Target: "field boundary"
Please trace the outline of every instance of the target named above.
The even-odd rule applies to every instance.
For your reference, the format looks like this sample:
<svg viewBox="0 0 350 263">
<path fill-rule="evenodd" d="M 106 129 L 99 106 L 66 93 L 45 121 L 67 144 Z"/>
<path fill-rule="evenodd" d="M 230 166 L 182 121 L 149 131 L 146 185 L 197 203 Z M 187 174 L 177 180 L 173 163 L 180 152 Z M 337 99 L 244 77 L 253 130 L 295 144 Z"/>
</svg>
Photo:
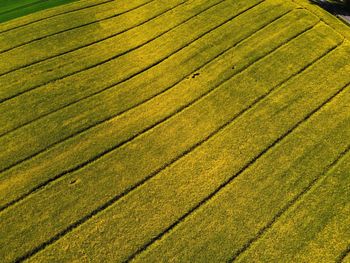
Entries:
<svg viewBox="0 0 350 263">
<path fill-rule="evenodd" d="M 325 23 L 331 27 L 345 38 L 350 41 L 350 26 L 340 19 L 336 17 L 317 5 L 312 3 L 308 0 L 289 0 L 296 4 L 304 9 L 308 10 L 311 13 L 318 17 Z"/>
<path fill-rule="evenodd" d="M 83 24 L 66 29 L 45 35 L 26 42 L 20 44 L 4 50 L 0 51 L 0 54 L 5 53 L 7 52 L 31 43 L 53 36 L 73 30 L 86 26 L 97 23 L 117 17 L 130 12 L 146 5 L 150 3 L 156 1 L 154 0 L 148 0 L 143 3 L 131 8 L 127 10 L 122 11 L 119 13 L 115 13 L 112 15 L 99 19 Z M 37 61 L 36 63 L 30 64 L 26 66 L 22 66 L 13 70 L 3 73 L 0 74 L 0 76 L 5 75 L 13 71 L 19 70 L 19 69 L 30 66 L 37 63 L 39 63 L 42 61 Z M 47 60 L 51 58 L 49 58 L 44 59 Z"/>
<path fill-rule="evenodd" d="M 4 22 L 0 23 L 0 34 L 13 30 L 33 24 L 39 22 L 55 17 L 82 10 L 90 8 L 107 3 L 112 2 L 118 0 L 103 0 L 100 2 L 94 3 L 90 5 L 80 7 L 79 5 L 75 10 L 74 8 L 70 10 L 66 11 L 62 11 L 61 13 L 56 10 L 60 7 L 69 8 L 70 5 L 74 5 L 78 4 L 83 5 L 83 0 L 79 0 L 79 2 L 75 1 L 76 2 L 69 3 L 51 8 L 43 10 L 17 18 Z M 18 23 L 22 20 L 28 19 L 30 17 L 37 15 L 39 16 L 48 13 L 52 12 L 53 11 L 59 12 L 56 14 L 49 15 L 45 17 L 39 18 L 37 20 L 29 21 L 19 25 L 14 25 L 13 27 L 9 26 L 6 30 L 6 26 L 13 23 Z M 5 27 L 5 29 L 1 29 L 1 27 Z"/>
</svg>

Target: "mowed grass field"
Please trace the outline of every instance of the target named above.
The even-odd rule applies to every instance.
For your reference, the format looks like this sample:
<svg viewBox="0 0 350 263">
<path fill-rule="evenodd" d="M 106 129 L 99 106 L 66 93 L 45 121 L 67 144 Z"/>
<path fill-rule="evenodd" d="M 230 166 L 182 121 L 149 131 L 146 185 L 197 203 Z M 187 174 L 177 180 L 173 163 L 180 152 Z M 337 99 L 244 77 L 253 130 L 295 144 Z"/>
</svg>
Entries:
<svg viewBox="0 0 350 263">
<path fill-rule="evenodd" d="M 350 28 L 306 0 L 81 0 L 0 24 L 0 262 L 314 262 L 350 262 Z"/>
<path fill-rule="evenodd" d="M 0 0 L 0 22 L 4 22 L 9 20 L 36 12 L 46 9 L 72 2 L 77 0 Z"/>
</svg>

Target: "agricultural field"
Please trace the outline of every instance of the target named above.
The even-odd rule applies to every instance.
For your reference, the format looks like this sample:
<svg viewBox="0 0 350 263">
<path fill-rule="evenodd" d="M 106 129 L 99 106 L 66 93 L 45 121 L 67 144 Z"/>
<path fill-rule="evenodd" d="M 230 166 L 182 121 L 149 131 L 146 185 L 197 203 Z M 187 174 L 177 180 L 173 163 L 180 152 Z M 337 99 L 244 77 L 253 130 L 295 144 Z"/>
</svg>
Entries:
<svg viewBox="0 0 350 263">
<path fill-rule="evenodd" d="M 0 262 L 322 262 L 350 262 L 350 27 L 307 0 L 119 0 L 41 1 L 45 7 L 60 6 L 40 11 L 33 1 L 0 0 L 0 21 L 11 20 L 0 24 Z"/>
<path fill-rule="evenodd" d="M 69 3 L 77 0 L 0 0 L 0 22 L 3 22 L 19 17 L 46 9 L 64 4 Z"/>
</svg>

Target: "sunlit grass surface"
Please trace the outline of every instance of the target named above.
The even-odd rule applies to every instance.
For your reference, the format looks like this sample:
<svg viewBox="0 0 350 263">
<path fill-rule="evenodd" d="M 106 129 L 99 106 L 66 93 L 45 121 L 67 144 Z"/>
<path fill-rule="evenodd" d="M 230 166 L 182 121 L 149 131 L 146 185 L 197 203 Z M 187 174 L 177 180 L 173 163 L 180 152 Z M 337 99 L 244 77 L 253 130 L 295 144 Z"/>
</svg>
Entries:
<svg viewBox="0 0 350 263">
<path fill-rule="evenodd" d="M 148 0 L 114 1 L 82 1 L 26 16 L 0 25 L 0 230 L 0 261 L 59 262 L 121 262 L 131 260 L 142 262 L 219 262 L 235 260 L 245 262 L 331 262 L 349 259 L 350 241 L 350 58 L 349 29 L 320 9 L 302 0 Z"/>
</svg>

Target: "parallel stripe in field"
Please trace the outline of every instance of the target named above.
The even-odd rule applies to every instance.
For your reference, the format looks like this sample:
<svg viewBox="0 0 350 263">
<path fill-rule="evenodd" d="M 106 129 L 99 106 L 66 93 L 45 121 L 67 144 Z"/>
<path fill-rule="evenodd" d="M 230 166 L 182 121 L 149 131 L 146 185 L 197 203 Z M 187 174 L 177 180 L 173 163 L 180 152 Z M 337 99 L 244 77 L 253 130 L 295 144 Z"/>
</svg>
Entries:
<svg viewBox="0 0 350 263">
<path fill-rule="evenodd" d="M 152 177 L 153 177 L 162 170 L 163 170 L 167 167 L 163 167 L 155 173 L 153 173 L 141 182 L 129 189 L 125 192 L 120 195 L 116 196 L 101 206 L 100 206 L 92 212 L 81 219 L 72 224 L 67 228 L 59 233 L 49 240 L 43 243 L 29 252 L 25 255 L 18 258 L 19 261 L 27 259 L 31 257 L 35 254 L 39 252 L 55 242 L 65 235 L 73 230 L 104 210 L 112 205 L 118 200 L 122 197 L 126 195 L 140 186 L 144 184 Z M 203 142 L 197 143 L 196 146 L 192 147 L 185 152 L 174 161 L 179 159 L 186 155 L 198 146 L 208 140 L 208 138 Z M 239 114 L 240 115 L 247 111 L 253 107 L 260 101 L 264 100 L 267 95 L 261 97 L 245 110 Z M 309 66 L 328 54 L 335 49 L 335 47 L 329 50 L 323 55 L 309 64 Z M 265 150 L 257 156 L 252 162 L 257 159 L 267 151 Z M 220 127 L 220 131 L 226 127 L 230 124 L 232 120 L 230 122 L 225 124 L 226 125 Z M 289 77 L 287 81 L 296 75 L 298 75 L 298 72 L 291 77 Z M 213 133 L 209 136 L 211 137 L 216 134 L 217 132 Z M 268 146 L 268 149 L 270 148 L 275 144 Z M 306 117 L 301 121 L 299 123 L 308 118 Z M 278 141 L 281 140 L 281 137 L 276 140 Z M 309 68 L 306 65 L 304 69 Z M 283 85 L 283 83 L 278 85 L 278 86 Z M 309 114 L 311 116 L 313 112 Z M 166 165 L 169 166 L 170 164 Z"/>
<path fill-rule="evenodd" d="M 310 123 L 310 119 L 327 105 L 334 101 L 335 98 L 349 89 L 349 82 L 343 87 L 332 90 L 332 94 L 326 96 L 310 109 L 294 122 L 285 127 L 278 135 L 270 136 L 270 140 L 266 143 L 256 152 L 245 161 L 241 162 L 244 167 L 235 170 L 234 174 L 229 173 L 225 180 L 220 180 L 219 184 L 204 196 L 200 199 L 194 202 L 180 213 L 177 213 L 175 218 L 169 222 L 156 233 L 157 236 L 151 239 L 147 239 L 137 247 L 137 251 L 133 250 L 131 254 L 126 261 L 132 260 L 147 250 L 156 242 L 163 238 L 177 227 L 184 224 L 184 221 L 195 214 L 198 210 L 213 200 L 214 197 L 225 189 L 227 190 L 229 184 L 239 176 L 244 175 L 242 174 L 264 156 L 272 151 L 276 151 L 275 148 L 288 138 L 295 136 L 295 130 L 306 123 Z M 86 215 L 87 207 L 84 211 L 85 213 L 71 221 L 56 232 L 47 238 L 33 244 L 34 248 L 30 250 L 26 250 L 16 258 L 16 262 L 21 262 L 34 256 L 38 253 L 43 251 L 53 244 L 65 237 L 66 235 L 71 236 L 72 232 L 76 233 L 77 228 L 87 223 L 90 228 L 91 219 L 95 217 L 102 218 L 101 214 L 108 208 L 116 204 L 118 201 L 140 187 L 149 184 L 149 180 L 157 176 L 162 171 L 194 150 L 199 146 L 205 143 L 214 136 L 219 137 L 218 133 L 224 129 L 229 125 L 237 118 L 247 113 L 260 102 L 271 97 L 271 93 L 276 89 L 305 70 L 343 44 L 330 48 L 326 52 L 303 67 L 299 72 L 294 74 L 282 83 L 277 85 L 266 94 L 259 97 L 245 109 L 232 119 L 207 137 L 185 151 L 179 156 L 167 163 L 155 172 L 148 174 L 140 181 L 133 184 L 123 192 L 106 201 L 99 206 L 92 206 L 93 211 Z M 283 215 L 285 215 L 296 203 L 304 198 L 306 193 L 310 192 L 328 171 L 338 164 L 343 157 L 350 151 L 350 145 L 346 144 L 347 148 L 339 154 L 339 149 L 337 152 L 337 158 L 328 165 L 326 171 L 322 173 L 315 178 L 289 201 L 283 201 L 281 210 L 272 214 L 272 219 L 266 220 L 265 225 L 258 228 L 258 233 L 244 244 L 231 258 L 232 262 L 251 249 L 251 245 L 258 241 L 266 232 L 270 231 Z M 182 111 L 195 103 L 200 99 L 205 97 L 219 86 L 237 74 L 247 69 L 250 65 L 226 79 L 202 96 L 179 110 L 138 133 L 134 136 L 125 140 L 117 145 L 107 149 L 99 155 L 75 167 L 65 171 L 34 188 L 17 199 L 0 208 L 0 213 L 6 209 L 30 196 L 33 193 L 41 190 L 56 180 L 66 175 L 78 170 L 100 158 L 104 155 L 130 142 L 142 134 L 154 128 L 167 120 L 172 118 Z M 185 79 L 183 77 L 181 80 L 152 96 L 119 113 L 108 118 L 97 122 L 92 125 L 48 146 L 48 147 L 6 168 L 3 171 L 9 170 L 19 164 L 47 151 L 50 148 L 78 135 L 79 134 L 101 124 L 143 104 L 173 88 L 176 84 Z M 69 106 L 91 97 L 104 91 L 102 90 L 77 101 L 64 106 L 59 109 L 44 115 L 23 125 L 24 126 Z M 341 263 L 350 252 L 350 245 L 346 250 L 342 252 L 337 261 Z M 228 50 L 236 46 L 236 44 L 231 47 L 221 52 L 204 64 L 205 66 L 222 55 Z M 201 66 L 187 76 L 189 76 L 204 66 Z M 264 58 L 275 51 L 272 51 L 263 57 Z M 16 130 L 23 126 L 13 129 Z M 258 61 L 257 59 L 251 65 Z M 309 28 L 303 32 L 310 30 Z"/>
<path fill-rule="evenodd" d="M 143 134 L 151 130 L 160 124 L 170 119 L 195 103 L 203 97 L 207 96 L 217 88 L 234 77 L 265 57 L 271 54 L 286 44 L 291 40 L 299 35 L 287 39 L 282 44 L 252 63 L 244 67 L 229 77 L 224 79 L 218 83 L 210 90 L 195 100 L 174 112 L 173 114 L 161 119 L 155 123 L 149 126 L 127 139 L 109 148 L 97 155 L 74 167 L 64 171 L 44 182 L 18 198 L 0 207 L 0 212 L 6 209 L 29 196 L 31 194 L 37 191 L 60 178 L 66 175 L 74 172 L 101 158 L 105 155 L 133 140 Z M 44 149 L 32 155 L 4 170 L 2 172 L 6 171 L 25 161 L 27 161 L 38 155 L 46 152 L 51 148 L 69 139 L 71 139 L 82 133 L 117 117 L 165 93 L 194 73 L 207 65 L 244 41 L 268 26 L 274 21 L 278 20 L 292 11 L 293 10 L 281 15 L 268 24 L 264 25 L 248 37 L 241 40 L 231 47 L 221 52 L 203 65 L 194 70 L 189 74 L 164 90 L 147 99 L 140 102 L 131 107 L 124 110 L 119 113 L 94 124 L 73 134 L 68 137 L 48 146 Z M 311 29 L 311 27 L 300 33 L 299 36 Z"/>
<path fill-rule="evenodd" d="M 4 169 L 0 172 L 3 172 L 9 169 L 25 160 L 27 160 L 44 151 L 48 150 L 48 148 L 57 144 L 67 139 L 75 136 L 86 130 L 87 129 L 85 129 L 78 132 L 67 138 L 50 145 L 49 145 L 44 149 L 34 154 L 29 157 L 27 157 L 23 160 L 22 161 L 18 161 L 16 164 L 12 165 L 7 168 Z M 123 111 L 123 112 L 111 117 L 111 118 L 104 120 L 102 120 L 99 124 L 118 116 L 127 111 L 143 103 L 148 101 L 158 95 L 164 93 L 162 92 L 150 98 L 145 101 L 138 103 L 137 105 Z M 186 79 L 187 75 L 185 77 L 181 79 L 173 85 L 169 87 L 165 88 L 165 91 L 170 89 L 177 84 L 182 81 Z M 66 106 L 65 108 L 81 101 L 89 98 L 102 92 L 104 91 L 101 91 L 96 94 L 92 94 L 92 95 L 79 101 Z M 281 43 L 283 44 L 292 39 L 293 38 L 288 38 L 288 39 Z M 224 51 L 217 55 L 220 56 L 221 54 L 226 52 L 228 50 L 224 50 Z M 302 33 L 311 28 L 312 27 L 307 27 Z M 279 17 L 275 18 L 277 19 L 272 20 L 273 23 L 273 21 L 278 19 Z M 113 87 L 115 86 L 113 86 L 106 88 L 108 89 Z M 207 63 L 201 66 L 202 67 L 209 63 Z M 299 35 L 296 35 L 292 37 L 296 37 Z M 237 45 L 240 43 L 238 41 Z M 231 47 L 232 48 L 227 48 L 229 49 L 233 48 Z M 45 117 L 44 115 L 42 118 Z M 96 124 L 93 125 L 94 127 Z M 244 70 L 244 69 L 245 68 L 241 69 Z M 193 72 L 189 73 L 192 74 L 192 73 Z M 215 56 L 214 59 L 216 58 Z"/>
<path fill-rule="evenodd" d="M 183 1 L 171 7 L 160 13 L 148 18 L 142 22 L 128 28 L 124 29 L 120 31 L 94 41 L 87 43 L 66 51 L 34 61 L 30 63 L 22 65 L 16 68 L 0 73 L 0 77 L 1 77 L 10 73 L 16 71 L 29 67 L 33 66 L 40 63 L 68 54 L 87 47 L 92 46 L 96 44 L 112 38 L 127 32 L 131 30 L 139 27 L 173 10 L 189 1 L 190 0 L 183 0 Z M 76 71 L 69 74 L 64 75 L 58 78 L 54 78 L 50 80 L 39 85 L 35 86 L 11 96 L 4 98 L 0 98 L 0 103 L 13 98 L 22 94 L 50 83 L 70 76 L 85 70 L 79 70 L 81 71 Z M 108 18 L 107 20 L 123 15 L 129 12 L 137 9 L 154 1 L 155 0 L 151 0 L 146 3 L 141 5 L 126 12 L 122 12 L 121 14 L 117 14 L 113 17 Z M 59 33 L 62 33 L 66 32 L 71 30 L 70 29 L 63 31 Z M 94 21 L 89 24 L 95 23 Z M 1 54 L 6 52 L 0 52 Z M 98 66 L 97 64 L 94 65 Z M 227 1 L 223 0 L 221 1 Z"/>
<path fill-rule="evenodd" d="M 247 240 L 255 235 L 289 200 L 299 193 L 316 177 L 321 176 L 336 159 L 342 158 L 345 149 L 350 150 L 350 141 L 343 140 L 349 132 L 349 116 L 346 116 L 347 99 L 350 89 L 349 85 L 343 92 L 333 99 L 331 103 L 319 111 L 306 123 L 278 145 L 243 173 L 233 182 L 226 186 L 224 190 L 204 206 L 187 219 L 180 225 L 136 258 L 136 262 L 145 262 L 154 260 L 158 254 L 166 261 L 176 255 L 180 262 L 196 256 L 202 247 L 207 247 L 210 242 L 215 243 L 216 238 L 220 237 L 222 244 L 203 253 L 196 261 L 199 262 L 209 258 L 215 258 L 222 262 L 228 262 L 234 251 L 240 249 Z M 188 175 L 189 169 L 174 169 L 173 175 L 170 171 L 162 175 L 169 178 L 164 180 L 154 180 L 140 190 L 135 193 L 129 198 L 125 199 L 100 217 L 93 220 L 93 222 L 71 234 L 61 242 L 40 255 L 52 255 L 52 251 L 61 251 L 61 245 L 69 240 L 74 236 L 84 237 L 89 229 L 97 223 L 99 219 L 108 221 L 111 226 L 115 226 L 123 222 L 127 223 L 124 219 L 128 218 L 131 213 L 123 211 L 130 205 L 136 207 L 152 216 L 153 208 L 155 214 L 159 214 L 159 220 L 165 219 L 170 224 L 169 219 L 162 210 L 157 210 L 163 208 L 167 209 L 176 206 L 176 202 L 167 208 L 166 203 L 168 190 L 162 190 L 162 194 L 145 194 L 148 192 L 152 193 L 154 189 L 163 189 L 167 182 L 171 183 L 170 178 L 175 176 L 175 178 Z M 193 196 L 201 189 L 200 184 L 207 182 L 204 178 L 196 185 L 193 181 L 194 177 L 190 175 L 191 187 L 185 187 L 186 180 L 181 180 L 181 184 L 174 183 L 170 192 L 180 194 L 184 192 L 186 197 L 180 199 L 182 206 L 191 201 L 191 195 L 185 194 L 194 187 Z M 293 117 L 290 112 L 295 110 L 299 112 L 295 106 L 291 106 L 291 111 L 277 105 L 275 110 L 272 103 L 260 104 L 260 112 L 267 113 L 263 110 L 268 108 L 269 115 L 282 111 L 286 112 L 279 116 Z M 259 125 L 244 125 L 242 119 L 237 124 L 239 128 L 230 130 L 239 137 L 244 135 L 243 131 L 249 132 L 249 126 L 258 131 L 252 133 L 254 137 L 252 144 L 259 139 Z M 301 93 L 306 100 L 302 99 L 295 105 L 300 105 L 309 100 L 308 96 L 309 92 L 297 87 L 299 82 L 303 86 L 300 81 L 293 81 L 295 89 L 289 85 L 284 87 Z M 281 105 L 288 107 L 284 102 L 293 102 L 294 93 L 290 90 L 283 93 L 288 95 L 274 97 L 282 98 L 283 102 Z M 270 122 L 268 117 L 261 116 L 271 123 L 264 127 L 268 130 L 273 130 L 275 121 L 283 123 L 284 119 L 274 118 Z M 259 111 L 253 110 L 245 119 L 248 123 L 251 115 L 251 122 L 258 121 Z M 141 219 L 139 224 L 131 224 L 137 227 L 149 224 L 150 220 L 143 220 L 139 217 L 142 213 L 134 216 L 134 222 L 138 222 L 136 218 Z M 124 214 L 114 221 L 106 218 L 117 211 Z M 241 139 L 235 140 L 234 136 L 230 135 L 224 138 L 229 141 L 233 139 L 233 143 L 226 144 L 240 147 L 237 143 Z M 215 173 L 207 173 L 214 177 L 222 172 L 227 174 L 227 169 L 214 169 Z M 332 152 L 331 158 L 317 158 L 319 152 L 322 156 L 329 151 Z M 152 200 L 163 205 L 150 205 L 140 200 Z M 215 144 L 211 144 L 213 148 L 219 149 L 219 145 L 225 145 L 216 140 Z M 340 118 L 332 122 L 332 116 L 337 113 L 342 114 Z M 261 198 L 262 202 L 267 202 L 265 207 L 260 207 L 256 202 Z M 249 221 L 251 213 L 256 207 L 257 213 L 253 213 L 256 220 Z M 264 236 L 264 241 L 273 240 L 274 236 Z M 223 222 L 227 215 L 229 223 L 226 228 Z M 248 252 L 250 256 L 257 255 L 255 250 Z M 270 201 L 270 193 L 277 193 Z M 198 160 L 198 155 L 192 155 L 193 160 Z M 258 190 L 251 186 L 259 183 Z M 252 148 L 248 142 L 246 151 Z M 271 206 L 280 208 L 270 211 Z M 250 262 L 253 260 L 247 260 L 245 256 L 243 262 Z M 101 224 L 101 229 L 106 229 L 105 224 Z M 156 233 L 149 228 L 147 233 Z M 228 177 L 234 172 L 230 168 Z M 235 161 L 233 156 L 232 166 L 235 167 Z M 310 90 L 310 96 L 317 94 Z M 233 203 L 225 206 L 230 199 Z M 201 167 L 206 167 L 210 170 L 210 164 Z M 237 189 L 246 189 L 237 193 Z M 97 237 L 91 229 L 92 236 Z M 279 227 L 286 224 L 278 223 Z M 203 153 L 210 154 L 205 149 Z M 171 216 L 174 221 L 178 218 Z M 242 227 L 247 229 L 240 232 Z M 166 248 L 171 249 L 169 254 Z M 266 251 L 260 248 L 259 252 Z M 234 151 L 228 151 L 234 155 Z M 265 189 L 269 189 L 267 195 Z M 284 214 L 283 219 L 288 218 Z M 100 240 L 95 243 L 101 244 Z M 258 248 L 255 243 L 254 249 Z M 335 148 L 330 145 L 339 146 Z M 119 241 L 114 244 L 121 244 Z M 214 160 L 224 160 L 220 158 Z M 231 165 L 229 161 L 227 167 Z M 190 242 L 194 246 L 189 246 Z M 321 69 L 320 65 L 316 68 Z M 306 80 L 310 77 L 301 79 Z M 320 100 L 318 104 L 324 101 Z M 318 167 L 317 163 L 322 165 Z M 204 237 L 201 233 L 205 233 Z"/>
<path fill-rule="evenodd" d="M 195 41 L 219 27 L 223 24 L 227 22 L 227 21 L 205 32 L 190 42 L 176 50 L 172 53 L 163 58 L 158 61 L 153 63 L 145 68 L 135 73 L 130 76 L 125 77 L 125 78 L 104 88 L 103 89 L 83 97 L 79 99 L 69 103 L 63 106 L 42 115 L 11 130 L 7 131 L 4 133 L 0 134 L 0 138 L 1 137 L 22 127 L 27 125 L 32 122 L 37 120 L 59 110 L 77 102 L 81 100 L 97 94 L 114 86 L 123 83 L 137 75 L 142 73 L 157 65 L 166 60 L 174 54 L 188 46 Z M 188 18 L 184 21 L 177 25 L 167 30 L 154 38 L 151 39 L 140 45 L 126 51 L 122 53 L 112 57 L 97 64 L 95 64 L 79 71 L 57 79 L 51 80 L 50 82 L 63 79 L 81 72 L 85 71 L 89 69 L 94 68 L 111 61 L 117 58 L 127 54 L 157 39 L 163 35 L 175 29 L 185 23 L 196 17 L 202 13 L 226 1 L 227 0 L 222 0 L 206 8 L 200 12 Z M 20 94 L 15 96 L 16 97 L 25 93 L 41 87 L 49 83 L 45 83 L 45 84 L 35 87 Z M 179 6 L 184 4 L 187 0 L 184 2 L 177 5 Z M 166 12 L 170 11 L 177 7 L 174 7 Z M 7 101 L 11 99 L 6 99 Z"/>
<path fill-rule="evenodd" d="M 334 167 L 350 152 L 350 145 L 348 145 L 346 149 L 340 153 L 336 159 L 328 166 L 324 172 L 317 177 L 312 180 L 303 190 L 289 201 L 285 205 L 265 226 L 260 229 L 256 236 L 255 236 L 246 242 L 241 249 L 240 249 L 231 257 L 230 262 L 234 261 L 237 259 L 247 251 L 248 251 L 252 244 L 256 242 L 270 229 L 274 226 L 283 214 L 287 213 L 289 209 L 290 209 L 309 192 L 312 191 L 316 184 Z M 345 89 L 336 94 L 324 104 L 328 104 L 331 100 L 333 98 L 340 93 L 345 91 Z"/>
<path fill-rule="evenodd" d="M 24 42 L 20 44 L 4 50 L 0 51 L 0 54 L 10 51 L 25 45 L 28 45 L 34 42 L 41 40 L 63 33 L 77 29 L 104 21 L 120 16 L 131 11 L 135 10 L 152 2 L 156 0 L 148 0 L 143 3 L 131 8 L 131 9 L 116 13 L 112 15 L 83 24 L 63 30 L 45 35 L 26 42 Z M 32 65 L 32 64 L 30 64 L 29 65 L 25 65 L 20 67 L 1 74 L 0 75 L 1 76 L 9 73 L 16 70 Z M 38 63 L 40 62 L 35 62 L 34 64 Z M 50 58 L 46 58 L 45 60 L 49 59 Z"/>
<path fill-rule="evenodd" d="M 130 75 L 125 77 L 121 80 L 97 91 L 92 93 L 88 95 L 82 96 L 82 97 L 71 102 L 63 106 L 57 107 L 57 108 L 39 116 L 16 127 L 8 130 L 0 135 L 0 138 L 14 131 L 48 115 L 73 104 L 87 98 L 100 93 L 114 86 L 121 84 L 144 72 L 161 63 L 171 57 L 176 53 L 191 45 L 194 42 L 213 31 L 232 20 L 236 17 L 249 10 L 255 7 L 256 5 L 249 7 L 242 11 L 238 14 L 233 16 L 201 34 L 189 42 L 173 51 L 169 54 L 155 62 L 154 62 L 142 69 Z M 99 64 L 99 65 L 103 64 L 123 55 L 139 48 L 138 47 L 131 50 L 127 51 L 123 54 L 110 59 L 107 61 Z M 265 0 L 259 0 L 259 3 L 257 5 L 263 2 Z M 93 66 L 81 71 L 84 71 L 90 68 L 97 67 Z M 154 41 L 154 39 L 147 41 L 148 42 Z M 219 4 L 224 1 L 215 4 L 215 6 Z M 143 46 L 147 44 L 147 43 L 141 45 Z M 196 15 L 191 18 L 199 15 L 199 14 Z M 214 6 L 207 8 L 209 9 Z M 171 29 L 167 31 L 174 30 Z M 189 20 L 192 18 L 188 19 Z M 180 25 L 176 26 L 177 27 Z"/>
<path fill-rule="evenodd" d="M 153 238 L 138 250 L 129 257 L 126 261 L 130 261 L 144 251 L 155 242 L 159 240 L 166 234 L 170 232 L 177 226 L 182 223 L 185 219 L 204 205 L 209 201 L 226 186 L 250 167 L 261 157 L 271 150 L 277 145 L 285 138 L 289 135 L 297 128 L 304 123 L 318 111 L 326 105 L 331 102 L 331 100 L 344 90 L 350 83 L 349 82 L 324 102 L 315 109 L 306 115 L 303 119 L 299 121 L 294 125 L 286 132 L 278 138 L 266 148 L 245 165 L 239 171 L 234 174 L 224 182 L 215 190 L 198 204 L 192 208 L 177 220 L 158 235 Z M 260 102 L 266 99 L 275 89 L 273 89 L 263 96 L 254 101 L 252 105 L 248 108 L 240 113 L 238 117 L 242 115 L 247 112 Z M 300 72 L 292 76 L 294 77 L 311 66 L 320 59 L 323 59 L 321 57 L 306 67 Z M 232 123 L 234 119 L 230 122 L 225 124 L 216 134 Z M 108 206 L 108 207 L 112 205 L 117 201 L 116 199 L 113 203 Z M 334 48 L 329 52 L 331 52 L 336 48 Z M 328 51 L 323 57 L 329 53 Z M 124 195 L 128 194 L 132 191 L 130 191 Z M 131 190 L 136 190 L 136 187 L 133 189 Z M 211 138 L 209 138 L 205 141 L 207 141 Z M 214 136 L 215 134 L 211 135 Z"/>
<path fill-rule="evenodd" d="M 192 16 L 178 24 L 164 31 L 155 37 L 149 40 L 130 49 L 116 55 L 108 59 L 84 68 L 77 71 L 74 71 L 70 73 L 57 78 L 52 79 L 39 85 L 31 87 L 27 89 L 5 98 L 0 98 L 0 103 L 10 100 L 14 99 L 19 96 L 42 87 L 52 82 L 61 80 L 85 71 L 89 69 L 97 67 L 118 58 L 142 47 L 157 39 L 176 28 L 189 21 L 193 18 L 197 16 L 215 6 L 227 0 L 222 0 L 217 3 L 206 8 L 197 14 Z M 185 0 L 164 12 L 153 17 L 131 28 L 122 31 L 118 33 L 91 43 L 77 48 L 49 58 L 34 63 L 27 66 L 31 66 L 49 59 L 52 59 L 85 48 L 112 38 L 119 35 L 129 31 L 145 24 L 156 18 L 160 17 L 169 12 L 184 4 L 190 0 Z M 117 85 L 116 83 L 112 85 Z"/>
<path fill-rule="evenodd" d="M 38 19 L 27 23 L 16 26 L 3 30 L 0 29 L 0 34 L 7 32 L 23 27 L 39 22 L 55 17 L 62 15 L 66 15 L 66 14 L 74 12 L 79 11 L 90 8 L 107 3 L 115 1 L 118 1 L 116 0 L 103 0 L 103 1 L 86 6 L 77 8 L 78 9 L 74 9 L 62 12 L 62 13 L 53 14 L 53 15 Z"/>
<path fill-rule="evenodd" d="M 49 0 L 38 0 L 38 1 L 27 4 L 22 5 L 12 9 L 6 10 L 8 11 L 0 12 L 0 16 L 4 14 L 10 13 L 16 11 L 27 7 L 34 6 L 41 3 L 51 1 Z"/>
</svg>

